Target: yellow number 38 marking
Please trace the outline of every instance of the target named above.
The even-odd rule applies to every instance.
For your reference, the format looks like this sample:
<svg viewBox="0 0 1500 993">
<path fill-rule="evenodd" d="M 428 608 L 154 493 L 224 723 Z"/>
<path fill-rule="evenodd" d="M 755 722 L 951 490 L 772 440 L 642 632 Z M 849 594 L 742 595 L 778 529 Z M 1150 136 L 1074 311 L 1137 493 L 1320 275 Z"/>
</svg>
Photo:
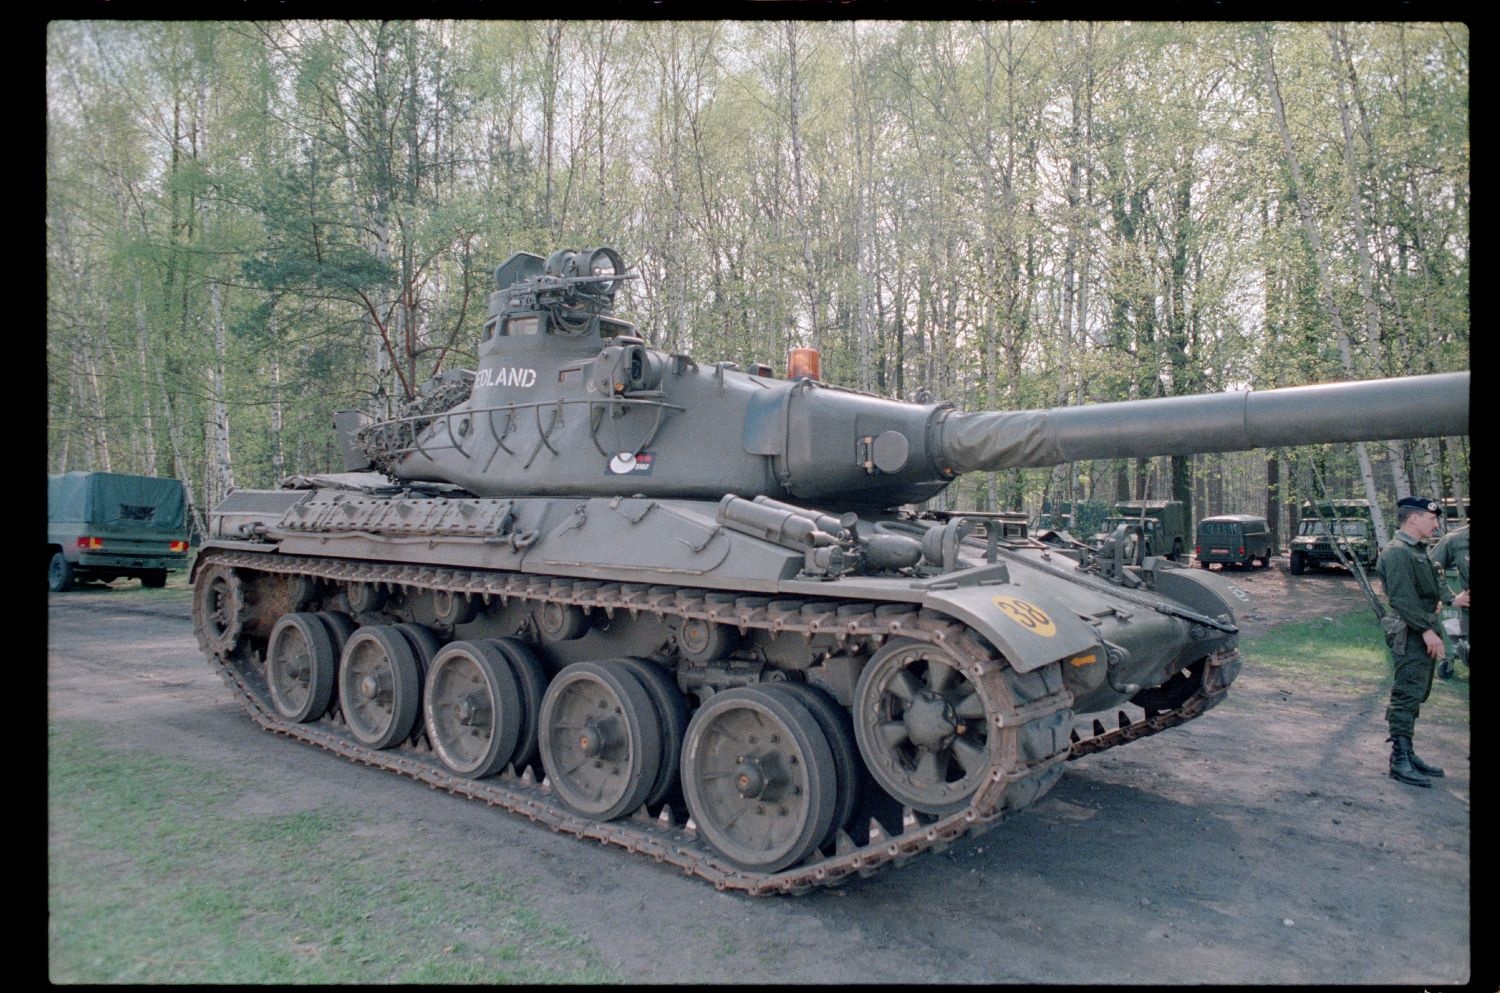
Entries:
<svg viewBox="0 0 1500 993">
<path fill-rule="evenodd" d="M 1053 637 L 1056 633 L 1056 628 L 1051 618 L 1039 608 L 1025 601 L 1006 596 L 994 596 L 992 602 L 1013 621 L 1035 634 L 1044 637 Z"/>
</svg>

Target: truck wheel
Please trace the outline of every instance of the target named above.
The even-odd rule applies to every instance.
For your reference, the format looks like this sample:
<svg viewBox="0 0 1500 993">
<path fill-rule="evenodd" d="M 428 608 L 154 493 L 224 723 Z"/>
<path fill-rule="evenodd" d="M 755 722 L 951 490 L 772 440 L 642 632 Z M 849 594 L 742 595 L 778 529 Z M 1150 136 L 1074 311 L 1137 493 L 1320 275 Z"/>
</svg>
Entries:
<svg viewBox="0 0 1500 993">
<path fill-rule="evenodd" d="M 1299 575 L 1303 574 L 1306 568 L 1306 560 L 1305 553 L 1295 552 L 1291 554 L 1290 560 L 1289 571 L 1294 575 Z"/>
<path fill-rule="evenodd" d="M 163 588 L 167 580 L 167 570 L 163 569 L 157 569 L 155 570 L 149 570 L 141 574 L 141 580 L 143 588 Z"/>
<path fill-rule="evenodd" d="M 48 587 L 51 592 L 64 592 L 73 589 L 75 580 L 75 574 L 73 566 L 65 559 L 62 553 L 58 552 L 53 555 L 49 563 L 48 578 Z"/>
</svg>

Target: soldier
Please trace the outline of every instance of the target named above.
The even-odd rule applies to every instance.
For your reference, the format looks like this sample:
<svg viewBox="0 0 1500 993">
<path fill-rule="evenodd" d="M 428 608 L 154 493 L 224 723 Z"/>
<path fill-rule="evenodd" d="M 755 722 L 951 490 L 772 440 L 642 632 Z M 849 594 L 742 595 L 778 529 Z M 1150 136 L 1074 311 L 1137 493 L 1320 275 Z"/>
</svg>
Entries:
<svg viewBox="0 0 1500 993">
<path fill-rule="evenodd" d="M 1458 654 L 1467 664 L 1467 650 L 1469 634 L 1469 526 L 1465 525 L 1450 532 L 1441 539 L 1433 550 L 1431 556 L 1439 571 L 1442 578 L 1440 589 L 1443 601 L 1459 608 Z M 1446 574 L 1449 568 L 1456 568 L 1460 584 L 1460 592 L 1455 596 L 1449 587 Z M 1439 678 L 1448 679 L 1453 673 L 1452 659 L 1445 658 L 1439 666 L 1437 674 Z"/>
<path fill-rule="evenodd" d="M 1438 630 L 1439 576 L 1423 545 L 1438 531 L 1442 506 L 1431 499 L 1410 497 L 1397 501 L 1397 532 L 1381 552 L 1377 565 L 1390 607 L 1382 622 L 1394 664 L 1394 680 L 1386 713 L 1392 745 L 1389 775 L 1405 784 L 1430 787 L 1429 777 L 1443 777 L 1444 771 L 1421 760 L 1412 749 L 1412 737 L 1420 706 L 1430 695 L 1435 663 L 1444 656 L 1444 644 Z"/>
</svg>

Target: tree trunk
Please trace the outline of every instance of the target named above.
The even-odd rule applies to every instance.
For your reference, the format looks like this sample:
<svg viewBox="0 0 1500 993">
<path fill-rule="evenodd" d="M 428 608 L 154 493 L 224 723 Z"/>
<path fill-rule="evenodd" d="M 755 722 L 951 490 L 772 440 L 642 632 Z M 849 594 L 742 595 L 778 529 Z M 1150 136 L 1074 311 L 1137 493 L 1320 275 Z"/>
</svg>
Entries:
<svg viewBox="0 0 1500 993">
<path fill-rule="evenodd" d="M 214 475 L 215 489 L 211 491 L 212 496 L 221 498 L 235 488 L 230 452 L 230 417 L 226 398 L 227 344 L 227 332 L 223 316 L 222 289 L 217 281 L 209 283 L 210 304 L 214 325 L 215 347 L 213 367 L 211 371 L 211 387 L 213 407 Z"/>
<path fill-rule="evenodd" d="M 1333 297 L 1321 237 L 1304 193 L 1301 168 L 1292 141 L 1273 61 L 1268 27 L 1262 27 L 1257 35 L 1262 57 L 1262 65 L 1283 147 L 1297 209 L 1317 266 L 1319 299 L 1335 330 L 1343 370 L 1349 380 L 1360 378 L 1353 367 L 1350 338 L 1339 307 Z M 1377 539 L 1383 545 L 1390 537 L 1385 525 L 1380 498 L 1376 488 L 1372 464 L 1365 443 L 1357 442 L 1355 447 L 1366 497 L 1370 502 Z"/>
</svg>

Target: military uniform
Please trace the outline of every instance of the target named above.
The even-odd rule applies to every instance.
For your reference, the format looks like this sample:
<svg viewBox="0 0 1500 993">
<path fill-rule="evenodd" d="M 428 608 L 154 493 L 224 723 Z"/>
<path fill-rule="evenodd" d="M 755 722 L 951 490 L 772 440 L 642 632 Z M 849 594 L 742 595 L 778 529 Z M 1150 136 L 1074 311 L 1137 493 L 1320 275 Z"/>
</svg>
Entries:
<svg viewBox="0 0 1500 993">
<path fill-rule="evenodd" d="M 1376 568 L 1383 583 L 1390 608 L 1382 623 L 1393 661 L 1394 679 L 1386 715 L 1393 746 L 1391 775 L 1400 781 L 1423 786 L 1431 785 L 1423 776 L 1442 776 L 1442 770 L 1421 761 L 1410 749 L 1420 705 L 1429 698 L 1436 665 L 1424 645 L 1423 634 L 1429 630 L 1440 631 L 1441 618 L 1437 608 L 1441 599 L 1439 574 L 1422 541 L 1399 530 L 1381 552 Z M 1441 513 L 1439 504 L 1408 498 L 1399 502 L 1397 507 L 1429 504 L 1437 510 L 1420 509 Z"/>
<path fill-rule="evenodd" d="M 1445 535 L 1432 551 L 1431 556 L 1441 575 L 1440 592 L 1445 603 L 1452 603 L 1452 592 L 1447 583 L 1446 572 L 1449 568 L 1457 568 L 1461 591 L 1469 589 L 1469 527 L 1465 525 Z M 1457 647 L 1461 656 L 1466 663 L 1469 632 L 1469 607 L 1460 608 L 1460 636 L 1462 640 Z M 1446 659 L 1438 672 L 1445 677 L 1451 670 L 1451 663 Z"/>
</svg>

